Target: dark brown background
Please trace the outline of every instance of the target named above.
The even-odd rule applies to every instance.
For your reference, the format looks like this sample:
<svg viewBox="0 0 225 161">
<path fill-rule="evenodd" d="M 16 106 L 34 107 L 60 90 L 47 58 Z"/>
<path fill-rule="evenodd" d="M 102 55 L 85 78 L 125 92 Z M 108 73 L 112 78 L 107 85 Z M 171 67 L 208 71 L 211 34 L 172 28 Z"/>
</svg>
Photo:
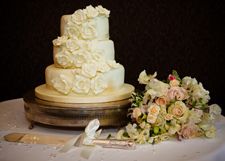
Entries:
<svg viewBox="0 0 225 161">
<path fill-rule="evenodd" d="M 43 83 L 44 83 L 44 71 L 47 66 L 53 63 L 52 56 L 52 40 L 56 38 L 59 34 L 60 17 L 65 14 L 71 14 L 76 10 L 82 8 L 90 4 L 94 6 L 100 4 L 111 11 L 110 18 L 110 38 L 115 42 L 116 60 L 125 66 L 126 72 L 126 82 L 132 84 L 141 90 L 142 86 L 138 85 L 137 79 L 140 72 L 144 69 L 149 73 L 158 72 L 158 78 L 165 79 L 172 69 L 176 69 L 179 73 L 181 77 L 188 75 L 196 78 L 203 83 L 204 87 L 210 91 L 211 98 L 211 103 L 217 103 L 224 107 L 225 105 L 225 82 L 223 77 L 225 73 L 225 26 L 223 25 L 225 18 L 225 10 L 224 3 L 218 0 L 210 1 L 199 1 L 193 0 L 185 1 L 151 0 L 120 0 L 122 1 L 110 0 L 87 1 L 79 0 L 50 0 L 46 1 L 36 0 L 28 1 L 7 1 L 6 4 L 1 4 L 1 51 L 0 65 L 1 72 L 0 81 L 0 101 L 9 99 L 22 97 L 25 92 Z"/>
</svg>

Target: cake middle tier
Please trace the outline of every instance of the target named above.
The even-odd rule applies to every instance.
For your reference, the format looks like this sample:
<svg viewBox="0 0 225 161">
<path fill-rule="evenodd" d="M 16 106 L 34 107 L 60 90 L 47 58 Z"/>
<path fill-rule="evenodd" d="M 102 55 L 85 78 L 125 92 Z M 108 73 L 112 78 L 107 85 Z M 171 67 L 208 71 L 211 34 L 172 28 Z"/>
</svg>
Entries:
<svg viewBox="0 0 225 161">
<path fill-rule="evenodd" d="M 57 67 L 66 68 L 71 68 L 80 67 L 82 64 L 87 62 L 91 60 L 96 60 L 103 59 L 107 61 L 108 60 L 114 60 L 115 58 L 114 44 L 112 40 L 107 40 L 101 41 L 95 40 L 89 41 L 79 40 L 69 39 L 65 39 L 64 42 L 59 45 L 56 45 L 59 38 L 55 40 L 53 48 L 53 55 L 54 63 Z"/>
<path fill-rule="evenodd" d="M 119 89 L 124 83 L 125 70 L 123 66 L 117 63 L 114 67 L 109 70 L 105 72 L 101 72 L 97 71 L 92 75 L 89 73 L 93 73 L 93 68 L 89 68 L 87 72 L 87 69 L 81 69 L 77 68 L 73 69 L 67 69 L 57 68 L 54 64 L 47 67 L 45 71 L 46 84 L 47 88 L 57 91 L 63 95 L 66 95 L 72 92 L 77 94 L 86 95 L 96 95 L 101 93 L 107 90 L 111 90 Z"/>
</svg>

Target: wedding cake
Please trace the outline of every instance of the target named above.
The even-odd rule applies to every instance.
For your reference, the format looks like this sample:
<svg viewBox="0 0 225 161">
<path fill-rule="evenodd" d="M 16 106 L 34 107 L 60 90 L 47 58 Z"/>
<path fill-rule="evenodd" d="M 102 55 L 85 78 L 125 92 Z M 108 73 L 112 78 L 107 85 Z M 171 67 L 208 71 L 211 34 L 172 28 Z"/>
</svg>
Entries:
<svg viewBox="0 0 225 161">
<path fill-rule="evenodd" d="M 100 5 L 96 7 L 90 5 L 83 9 L 78 9 L 71 15 L 63 15 L 61 18 L 61 22 L 60 29 L 61 35 L 57 38 L 53 40 L 53 56 L 54 64 L 48 66 L 45 71 L 45 77 L 46 83 L 35 88 L 35 96 L 43 100 L 66 103 L 94 103 L 116 101 L 130 98 L 130 97 L 135 88 L 132 85 L 124 83 L 125 71 L 123 66 L 115 61 L 115 54 L 113 41 L 109 39 L 109 22 L 108 20 L 110 11 L 104 8 Z"/>
</svg>

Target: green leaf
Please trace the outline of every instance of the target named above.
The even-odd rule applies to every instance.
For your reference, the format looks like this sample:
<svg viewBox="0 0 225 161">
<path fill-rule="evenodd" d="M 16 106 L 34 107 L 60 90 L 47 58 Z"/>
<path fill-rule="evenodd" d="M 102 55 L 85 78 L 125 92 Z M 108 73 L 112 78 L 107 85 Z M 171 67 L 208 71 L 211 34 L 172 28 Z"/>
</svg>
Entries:
<svg viewBox="0 0 225 161">
<path fill-rule="evenodd" d="M 176 70 L 172 70 L 172 75 L 174 75 L 177 80 L 181 81 L 181 80 Z"/>
</svg>

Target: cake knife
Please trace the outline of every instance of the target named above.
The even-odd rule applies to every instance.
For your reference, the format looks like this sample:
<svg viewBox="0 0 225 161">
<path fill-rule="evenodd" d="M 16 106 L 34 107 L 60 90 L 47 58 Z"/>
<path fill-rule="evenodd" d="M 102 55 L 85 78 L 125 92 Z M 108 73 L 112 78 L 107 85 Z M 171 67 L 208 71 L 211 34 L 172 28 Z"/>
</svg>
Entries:
<svg viewBox="0 0 225 161">
<path fill-rule="evenodd" d="M 62 145 L 65 147 L 66 144 L 73 144 L 73 146 L 79 147 L 83 145 L 84 145 L 83 142 L 84 139 L 83 134 L 82 134 L 75 138 L 74 137 L 53 135 L 48 135 L 29 133 L 10 133 L 6 135 L 5 134 L 4 138 L 6 141 L 11 142 L 23 143 L 30 144 L 40 144 L 55 145 L 59 146 Z M 108 139 L 93 139 L 92 144 L 95 145 L 99 145 L 106 148 L 111 148 L 128 149 L 130 150 L 135 149 L 135 144 L 133 140 L 126 140 Z M 65 152 L 69 150 L 69 148 L 63 148 L 63 150 L 61 151 Z"/>
</svg>

